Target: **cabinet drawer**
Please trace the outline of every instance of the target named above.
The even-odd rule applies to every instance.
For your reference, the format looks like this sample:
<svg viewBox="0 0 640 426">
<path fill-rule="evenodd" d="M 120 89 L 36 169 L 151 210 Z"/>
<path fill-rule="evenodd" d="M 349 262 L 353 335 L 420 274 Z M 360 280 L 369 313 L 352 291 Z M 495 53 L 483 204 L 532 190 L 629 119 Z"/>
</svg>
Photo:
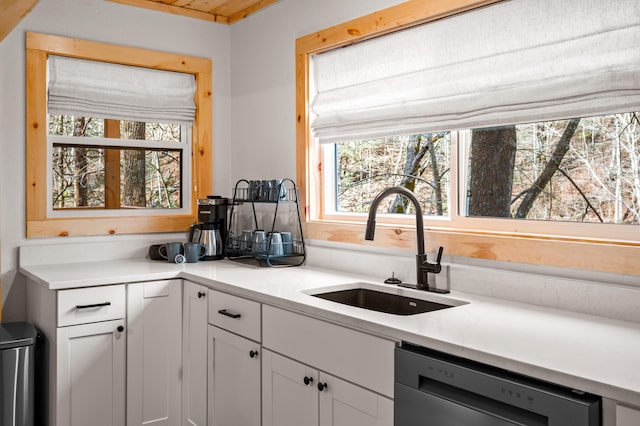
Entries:
<svg viewBox="0 0 640 426">
<path fill-rule="evenodd" d="M 209 310 L 208 315 L 209 323 L 231 332 L 248 338 L 257 342 L 261 342 L 261 325 L 260 304 L 254 301 L 231 295 L 213 290 L 209 290 Z"/>
<path fill-rule="evenodd" d="M 394 354 L 395 342 L 323 321 L 280 309 L 265 305 L 263 309 L 263 346 L 304 363 L 390 397 L 393 397 L 394 375 Z"/>
<path fill-rule="evenodd" d="M 125 317 L 125 285 L 113 285 L 108 286 L 63 290 L 58 291 L 57 296 L 57 315 L 58 327 L 111 320 L 120 319 Z"/>
</svg>

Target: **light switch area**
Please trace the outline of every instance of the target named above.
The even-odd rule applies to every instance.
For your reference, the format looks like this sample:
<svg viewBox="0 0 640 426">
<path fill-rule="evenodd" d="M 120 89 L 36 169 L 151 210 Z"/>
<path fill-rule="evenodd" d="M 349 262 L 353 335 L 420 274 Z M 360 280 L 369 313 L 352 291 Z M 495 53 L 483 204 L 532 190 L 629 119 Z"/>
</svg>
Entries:
<svg viewBox="0 0 640 426">
<path fill-rule="evenodd" d="M 640 425 L 640 410 L 625 406 L 621 405 L 616 405 L 616 426 L 636 426 Z"/>
</svg>

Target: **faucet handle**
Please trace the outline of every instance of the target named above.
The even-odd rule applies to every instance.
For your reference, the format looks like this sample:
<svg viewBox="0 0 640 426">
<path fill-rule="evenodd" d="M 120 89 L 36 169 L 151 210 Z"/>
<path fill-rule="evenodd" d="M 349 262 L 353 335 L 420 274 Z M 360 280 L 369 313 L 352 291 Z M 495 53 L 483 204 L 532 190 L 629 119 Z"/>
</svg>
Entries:
<svg viewBox="0 0 640 426">
<path fill-rule="evenodd" d="M 443 252 L 443 246 L 440 246 L 439 248 L 437 257 L 436 261 L 437 265 L 440 265 Z"/>
<path fill-rule="evenodd" d="M 436 263 L 430 263 L 427 261 L 423 262 L 422 268 L 427 272 L 432 273 L 436 273 L 436 274 L 441 272 L 441 260 L 443 252 L 443 247 L 441 246 L 440 245 L 437 256 Z"/>
</svg>

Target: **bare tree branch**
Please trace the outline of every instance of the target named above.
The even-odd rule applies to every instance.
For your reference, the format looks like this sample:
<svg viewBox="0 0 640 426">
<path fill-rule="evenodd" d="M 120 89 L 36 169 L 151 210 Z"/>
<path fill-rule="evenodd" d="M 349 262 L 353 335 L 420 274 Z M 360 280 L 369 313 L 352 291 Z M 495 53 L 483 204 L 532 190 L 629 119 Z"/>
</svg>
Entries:
<svg viewBox="0 0 640 426">
<path fill-rule="evenodd" d="M 563 176 L 569 180 L 569 181 L 579 193 L 583 199 L 584 199 L 587 204 L 588 208 L 590 208 L 598 218 L 602 224 L 604 221 L 602 217 L 592 204 L 586 195 L 573 179 L 561 168 L 557 169 Z"/>
<path fill-rule="evenodd" d="M 535 182 L 528 190 L 515 215 L 516 218 L 526 218 L 535 201 L 542 191 L 547 185 L 555 173 L 559 168 L 563 158 L 569 149 L 571 140 L 581 119 L 577 118 L 569 121 L 554 151 L 544 169 Z"/>
</svg>

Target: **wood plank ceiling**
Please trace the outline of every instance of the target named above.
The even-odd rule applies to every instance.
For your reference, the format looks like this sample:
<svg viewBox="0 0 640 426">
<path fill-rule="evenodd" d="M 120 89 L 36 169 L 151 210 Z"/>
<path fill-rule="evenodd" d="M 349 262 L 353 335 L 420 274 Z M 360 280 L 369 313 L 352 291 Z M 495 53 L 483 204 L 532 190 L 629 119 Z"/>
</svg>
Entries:
<svg viewBox="0 0 640 426">
<path fill-rule="evenodd" d="M 280 0 L 108 0 L 114 2 L 144 8 L 216 22 L 220 23 L 231 24 L 245 18 L 251 14 Z"/>
</svg>

